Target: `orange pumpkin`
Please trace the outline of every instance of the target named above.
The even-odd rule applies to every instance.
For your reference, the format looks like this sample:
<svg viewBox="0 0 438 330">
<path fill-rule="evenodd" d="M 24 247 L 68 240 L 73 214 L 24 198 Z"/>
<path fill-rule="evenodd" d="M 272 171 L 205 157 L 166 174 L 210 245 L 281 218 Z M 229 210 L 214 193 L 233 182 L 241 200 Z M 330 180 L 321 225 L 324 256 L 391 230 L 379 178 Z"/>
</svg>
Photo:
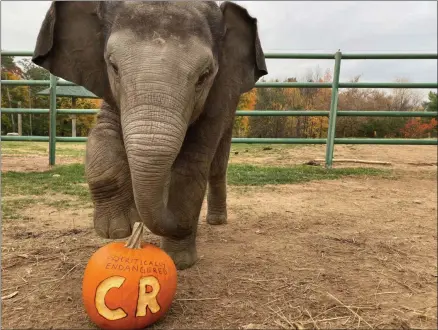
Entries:
<svg viewBox="0 0 438 330">
<path fill-rule="evenodd" d="M 92 321 L 102 329 L 141 329 L 157 321 L 167 312 L 175 296 L 177 284 L 177 271 L 172 259 L 162 250 L 154 245 L 141 243 L 144 225 L 136 222 L 132 234 L 127 243 L 113 242 L 97 250 L 90 259 L 86 267 L 83 279 L 82 294 L 86 312 Z"/>
</svg>

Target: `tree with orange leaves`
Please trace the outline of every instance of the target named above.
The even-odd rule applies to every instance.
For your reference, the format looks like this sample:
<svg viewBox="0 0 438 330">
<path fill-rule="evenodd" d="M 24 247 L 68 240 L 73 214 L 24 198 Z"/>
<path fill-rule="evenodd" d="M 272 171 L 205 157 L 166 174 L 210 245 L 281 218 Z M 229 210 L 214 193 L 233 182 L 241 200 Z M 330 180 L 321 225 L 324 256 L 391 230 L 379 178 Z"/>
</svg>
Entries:
<svg viewBox="0 0 438 330">
<path fill-rule="evenodd" d="M 436 136 L 437 126 L 437 121 L 434 117 L 430 120 L 421 120 L 421 118 L 411 118 L 406 124 L 400 131 L 405 138 L 422 138 L 427 137 Z"/>
<path fill-rule="evenodd" d="M 257 89 L 254 88 L 248 92 L 241 95 L 237 108 L 237 110 L 244 110 L 249 111 L 254 110 L 257 102 Z M 233 129 L 233 136 L 238 137 L 243 137 L 247 136 L 249 125 L 249 118 L 246 116 L 236 116 L 235 119 Z"/>
</svg>

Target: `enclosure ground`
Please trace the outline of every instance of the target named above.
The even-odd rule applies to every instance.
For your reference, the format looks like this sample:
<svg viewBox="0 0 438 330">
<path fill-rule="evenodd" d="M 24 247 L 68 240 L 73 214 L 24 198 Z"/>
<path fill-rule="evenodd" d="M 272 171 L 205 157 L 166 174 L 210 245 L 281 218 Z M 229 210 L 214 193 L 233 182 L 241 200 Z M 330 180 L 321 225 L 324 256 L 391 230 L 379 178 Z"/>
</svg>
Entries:
<svg viewBox="0 0 438 330">
<path fill-rule="evenodd" d="M 436 146 L 408 146 L 386 145 L 335 145 L 334 158 L 339 160 L 344 158 L 392 162 L 392 169 L 419 167 L 436 171 L 437 159 Z M 237 163 L 259 165 L 284 166 L 296 164 L 302 164 L 311 160 L 325 158 L 325 145 L 259 145 L 233 144 L 231 152 L 230 163 Z M 46 171 L 50 169 L 48 162 L 48 143 L 40 142 L 29 143 L 15 142 L 2 142 L 1 146 L 2 160 L 2 171 Z M 85 158 L 85 143 L 56 143 L 56 164 L 83 163 Z M 338 166 L 345 166 L 345 164 L 339 164 Z M 356 165 L 347 164 L 351 167 Z"/>
<path fill-rule="evenodd" d="M 200 218 L 198 242 L 199 262 L 190 269 L 179 272 L 177 296 L 167 316 L 151 328 L 281 328 L 375 328 L 436 328 L 437 320 L 437 166 L 437 147 L 431 146 L 336 146 L 335 158 L 355 158 L 393 162 L 392 166 L 378 166 L 387 172 L 366 172 L 326 180 L 322 177 L 312 176 L 309 181 L 291 184 L 229 185 L 229 223 L 223 226 L 211 226 L 205 223 L 205 204 Z M 12 184 L 11 177 L 2 183 L 2 297 L 18 292 L 15 296 L 2 300 L 2 328 L 95 328 L 88 320 L 81 303 L 81 287 L 83 270 L 92 252 L 109 241 L 98 238 L 92 228 L 92 209 L 83 180 L 75 178 L 81 173 L 60 168 L 60 177 L 42 173 L 31 175 L 37 187 L 28 189 Z M 286 167 L 324 157 L 324 146 L 269 146 L 273 150 L 263 150 L 266 146 L 234 145 L 230 163 Z M 2 171 L 47 171 L 48 158 L 45 144 L 2 144 Z M 59 144 L 58 160 L 60 164 L 83 162 L 83 145 Z M 158 243 L 158 237 L 147 234 L 145 240 Z M 361 168 L 378 168 L 361 164 Z M 17 180 L 25 174 L 16 174 Z"/>
</svg>

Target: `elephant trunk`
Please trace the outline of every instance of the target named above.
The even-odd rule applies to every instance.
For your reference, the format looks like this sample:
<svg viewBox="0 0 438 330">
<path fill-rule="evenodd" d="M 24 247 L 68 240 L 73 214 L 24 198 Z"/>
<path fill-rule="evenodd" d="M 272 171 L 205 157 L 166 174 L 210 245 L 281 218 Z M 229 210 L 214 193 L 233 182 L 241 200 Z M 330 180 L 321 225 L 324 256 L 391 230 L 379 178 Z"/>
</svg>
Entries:
<svg viewBox="0 0 438 330">
<path fill-rule="evenodd" d="M 126 91 L 121 103 L 121 121 L 124 143 L 130 168 L 135 202 L 140 216 L 145 225 L 156 235 L 171 237 L 179 237 L 185 234 L 183 229 L 178 226 L 177 220 L 168 210 L 166 204 L 168 192 L 166 188 L 169 184 L 172 166 L 181 148 L 189 122 L 184 115 L 187 104 L 183 97 L 176 96 L 181 94 L 176 91 L 166 90 L 164 82 L 152 84 L 133 84 L 133 88 Z M 137 90 L 141 85 L 141 91 Z"/>
</svg>

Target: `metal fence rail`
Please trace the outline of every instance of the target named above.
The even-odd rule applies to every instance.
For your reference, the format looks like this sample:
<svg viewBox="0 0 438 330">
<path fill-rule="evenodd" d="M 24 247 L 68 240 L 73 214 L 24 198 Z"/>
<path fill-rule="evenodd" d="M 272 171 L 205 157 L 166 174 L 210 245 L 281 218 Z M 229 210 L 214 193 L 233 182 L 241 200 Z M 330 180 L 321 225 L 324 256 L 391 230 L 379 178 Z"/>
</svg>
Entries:
<svg viewBox="0 0 438 330">
<path fill-rule="evenodd" d="M 413 53 L 403 54 L 392 53 L 378 54 L 345 54 L 338 51 L 334 53 L 265 53 L 266 59 L 328 59 L 335 60 L 333 81 L 321 83 L 307 82 L 260 82 L 256 84 L 256 88 L 332 88 L 330 111 L 315 110 L 304 111 L 300 110 L 294 111 L 259 110 L 255 111 L 237 111 L 235 116 L 326 116 L 329 120 L 327 139 L 291 138 L 233 138 L 232 143 L 267 144 L 326 144 L 326 154 L 325 161 L 327 169 L 332 167 L 334 144 L 373 144 L 396 145 L 438 145 L 438 140 L 434 139 L 423 140 L 419 139 L 387 139 L 365 138 L 335 138 L 337 116 L 392 117 L 438 117 L 438 112 L 368 111 L 337 111 L 339 88 L 407 88 L 438 89 L 438 83 L 345 83 L 339 81 L 341 64 L 341 60 L 373 59 L 377 60 L 412 59 L 438 59 L 438 54 Z M 50 109 L 1 108 L 1 113 L 38 114 L 49 114 L 50 130 L 49 136 L 1 136 L 1 141 L 30 141 L 49 142 L 49 164 L 55 166 L 56 142 L 87 142 L 87 137 L 56 137 L 56 114 L 96 114 L 100 110 L 86 109 L 56 109 L 56 86 L 75 86 L 75 84 L 67 81 L 57 81 L 56 76 L 50 75 L 50 80 L 1 80 L 1 85 L 12 86 L 49 86 L 51 91 L 50 98 Z M 28 51 L 2 51 L 1 56 L 19 56 L 28 57 L 34 54 Z"/>
</svg>

